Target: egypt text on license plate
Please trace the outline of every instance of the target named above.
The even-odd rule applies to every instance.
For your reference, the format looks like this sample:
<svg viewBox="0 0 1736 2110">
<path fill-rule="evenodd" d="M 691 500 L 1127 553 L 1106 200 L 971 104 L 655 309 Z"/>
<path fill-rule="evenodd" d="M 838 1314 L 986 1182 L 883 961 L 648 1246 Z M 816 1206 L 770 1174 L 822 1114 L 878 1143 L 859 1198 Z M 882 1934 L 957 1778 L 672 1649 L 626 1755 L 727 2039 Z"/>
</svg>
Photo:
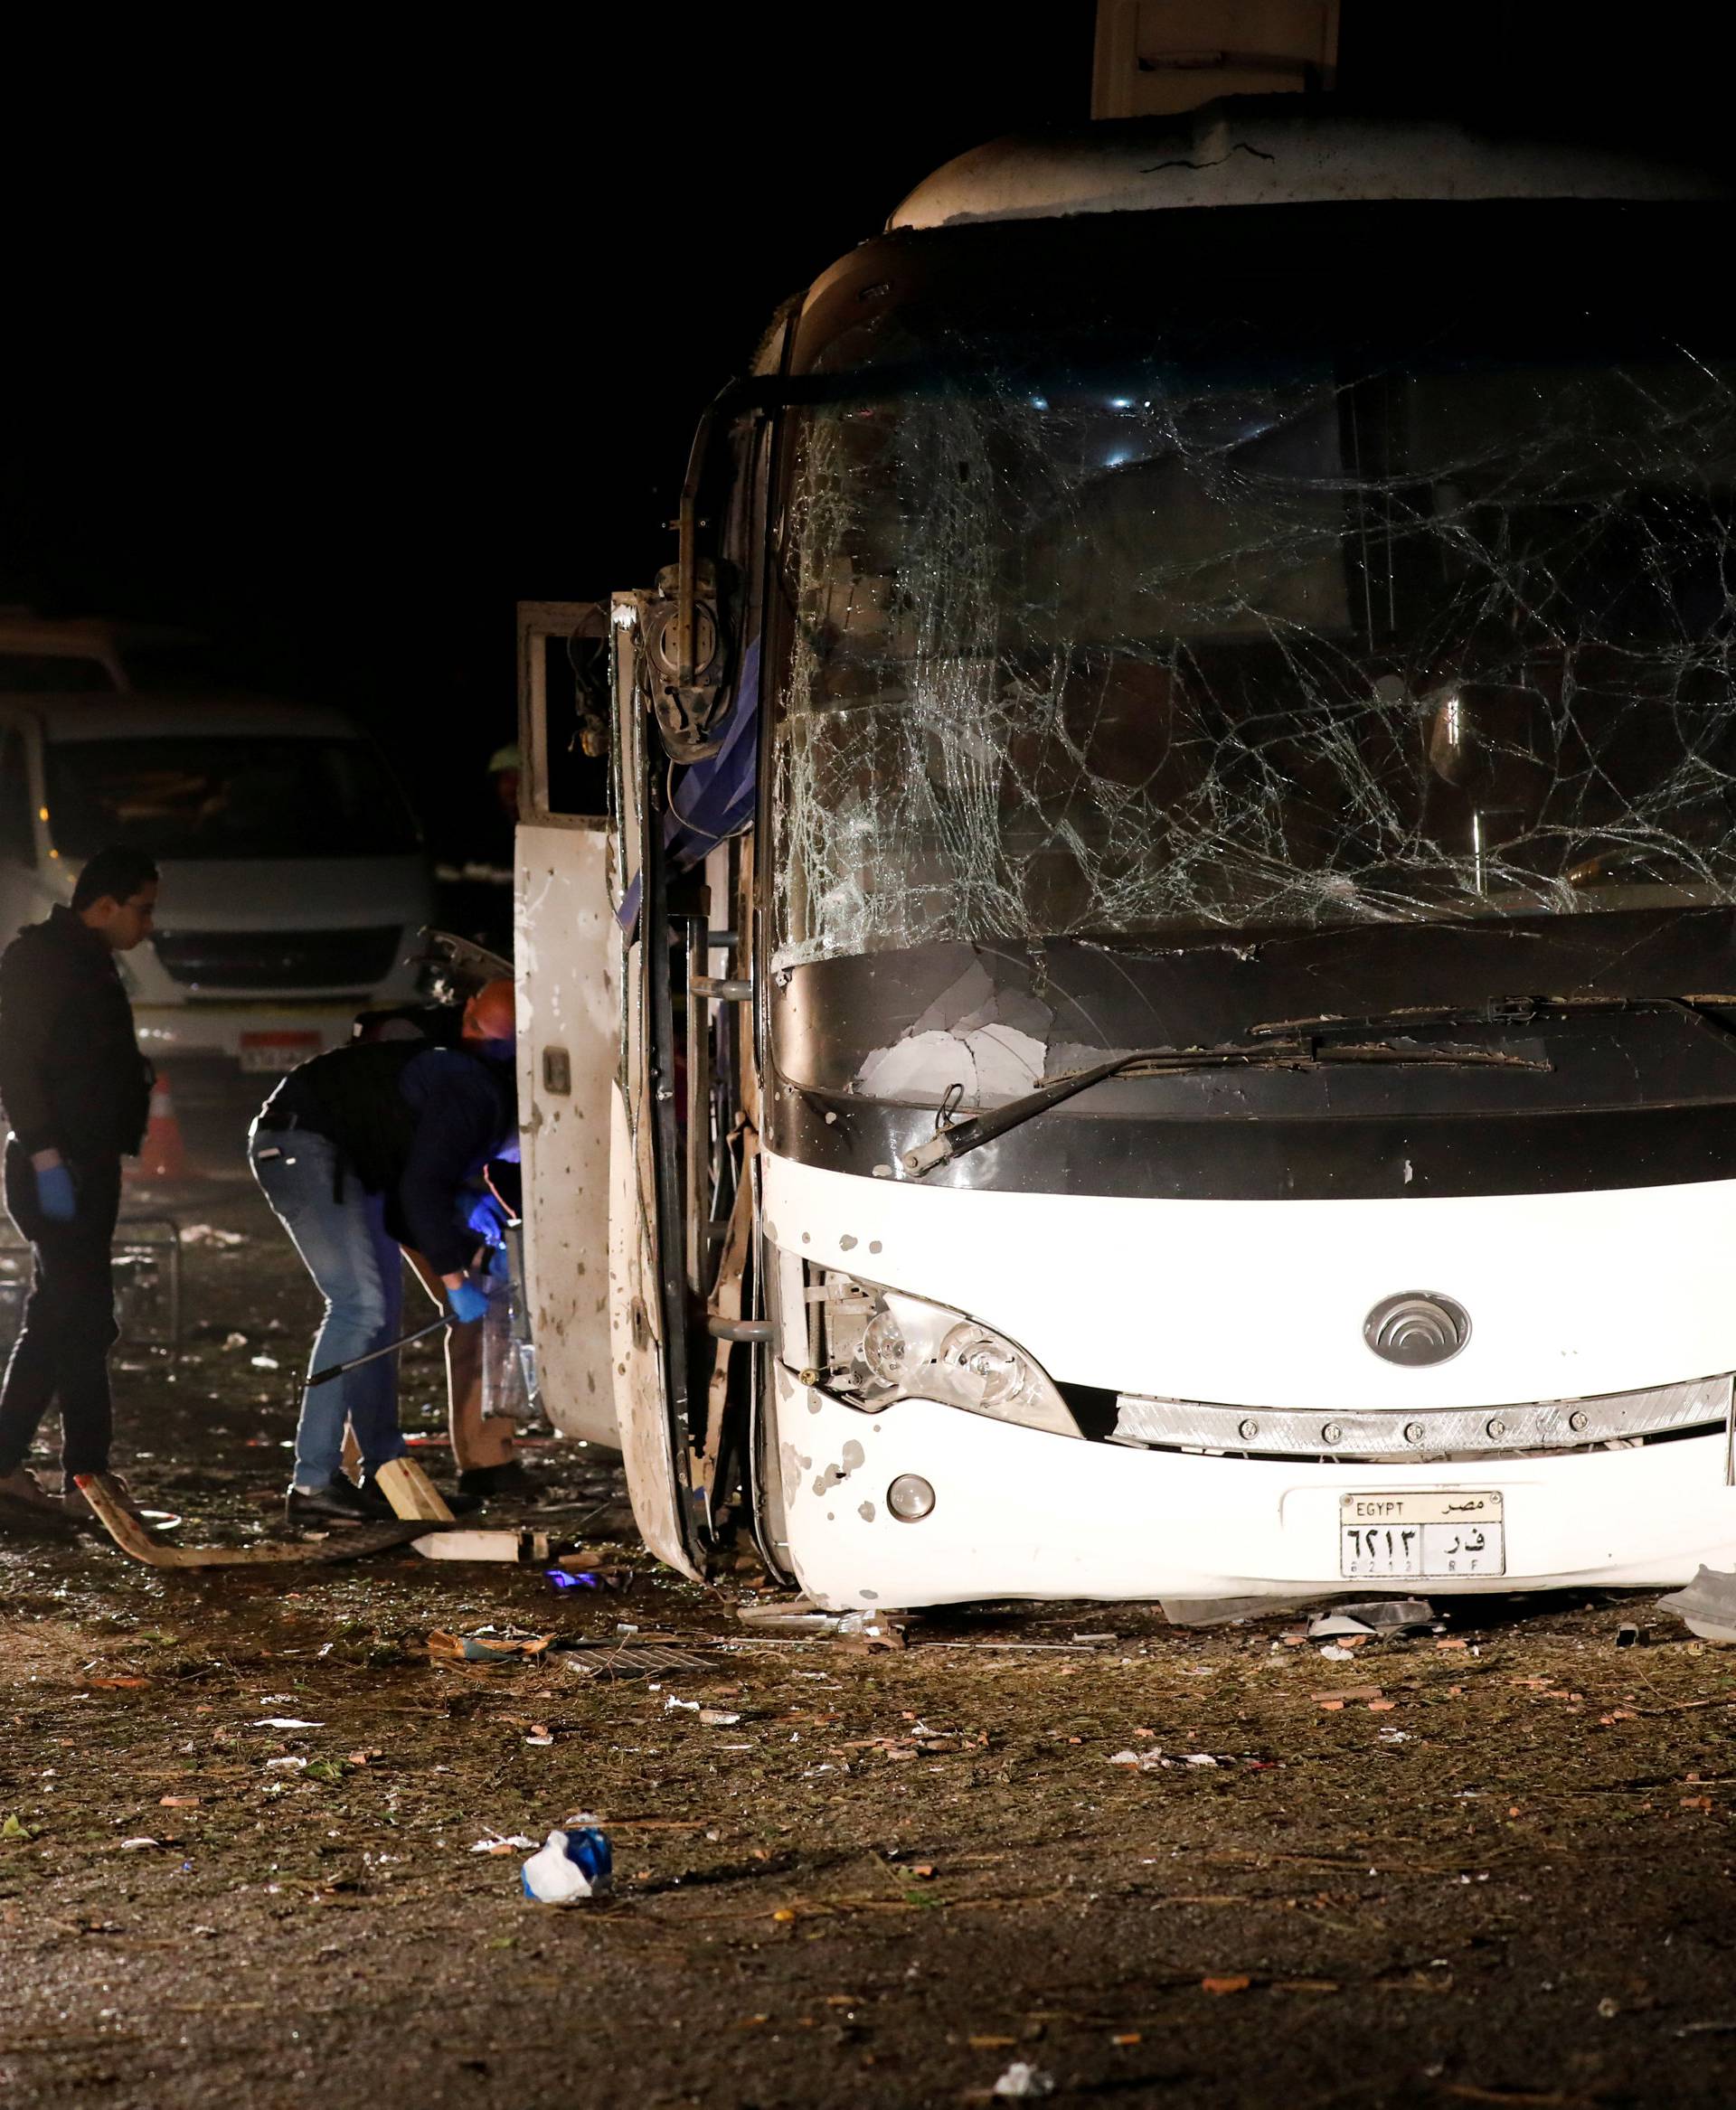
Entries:
<svg viewBox="0 0 1736 2110">
<path fill-rule="evenodd" d="M 1340 1498 L 1340 1573 L 1344 1578 L 1365 1579 L 1500 1576 L 1505 1571 L 1504 1501 L 1500 1492 L 1451 1491 L 1346 1493 Z"/>
</svg>

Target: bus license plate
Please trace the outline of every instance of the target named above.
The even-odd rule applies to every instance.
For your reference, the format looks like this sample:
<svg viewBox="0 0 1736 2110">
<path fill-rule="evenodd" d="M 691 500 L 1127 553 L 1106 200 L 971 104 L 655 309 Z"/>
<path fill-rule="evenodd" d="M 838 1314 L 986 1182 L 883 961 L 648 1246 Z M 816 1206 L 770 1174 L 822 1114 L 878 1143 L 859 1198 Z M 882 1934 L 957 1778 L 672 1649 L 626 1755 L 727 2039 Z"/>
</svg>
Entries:
<svg viewBox="0 0 1736 2110">
<path fill-rule="evenodd" d="M 1500 1492 L 1358 1493 L 1341 1496 L 1341 1576 L 1356 1580 L 1494 1576 L 1505 1573 L 1504 1499 Z"/>
</svg>

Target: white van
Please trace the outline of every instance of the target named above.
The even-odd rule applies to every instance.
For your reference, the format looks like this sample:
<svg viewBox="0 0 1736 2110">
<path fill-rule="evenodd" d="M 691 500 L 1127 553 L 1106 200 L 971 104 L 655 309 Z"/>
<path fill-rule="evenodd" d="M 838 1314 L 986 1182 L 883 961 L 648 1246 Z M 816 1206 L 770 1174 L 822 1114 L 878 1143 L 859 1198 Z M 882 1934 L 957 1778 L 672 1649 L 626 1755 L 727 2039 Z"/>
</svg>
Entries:
<svg viewBox="0 0 1736 2110">
<path fill-rule="evenodd" d="M 431 910 L 431 887 L 418 824 L 382 753 L 347 717 L 329 709 L 237 698 L 0 692 L 0 943 L 70 896 L 81 862 L 107 843 L 135 843 L 156 856 L 163 880 L 156 939 L 122 961 L 143 1048 L 156 1060 L 187 1055 L 235 1057 L 244 1069 L 276 1073 L 345 1040 L 358 1003 L 404 1001 L 417 987 L 410 955 Z"/>
</svg>

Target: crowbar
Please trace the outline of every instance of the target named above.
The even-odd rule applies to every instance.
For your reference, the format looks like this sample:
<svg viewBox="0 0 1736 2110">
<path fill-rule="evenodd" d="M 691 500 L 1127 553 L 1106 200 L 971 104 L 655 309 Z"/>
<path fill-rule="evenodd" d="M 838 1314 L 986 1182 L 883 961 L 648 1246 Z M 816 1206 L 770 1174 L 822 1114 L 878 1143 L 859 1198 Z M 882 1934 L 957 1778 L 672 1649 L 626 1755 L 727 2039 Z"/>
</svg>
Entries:
<svg viewBox="0 0 1736 2110">
<path fill-rule="evenodd" d="M 316 1387 L 382 1358 L 392 1354 L 455 1323 L 453 1314 L 443 1314 L 424 1326 L 379 1348 L 313 1373 L 305 1381 L 308 1389 Z"/>
</svg>

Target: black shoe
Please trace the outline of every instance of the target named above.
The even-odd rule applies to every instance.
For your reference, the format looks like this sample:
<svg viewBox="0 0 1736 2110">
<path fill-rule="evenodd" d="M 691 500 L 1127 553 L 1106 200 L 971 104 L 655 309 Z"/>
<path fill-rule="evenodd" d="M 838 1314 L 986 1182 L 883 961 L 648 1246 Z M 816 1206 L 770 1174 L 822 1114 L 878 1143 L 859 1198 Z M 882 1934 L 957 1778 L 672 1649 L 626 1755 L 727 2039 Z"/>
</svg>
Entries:
<svg viewBox="0 0 1736 2110">
<path fill-rule="evenodd" d="M 291 1526 L 317 1522 L 353 1525 L 374 1522 L 392 1513 L 376 1491 L 358 1487 L 339 1472 L 325 1487 L 312 1491 L 292 1484 L 285 1498 L 285 1521 Z"/>
<path fill-rule="evenodd" d="M 517 1459 L 514 1459 L 496 1465 L 461 1470 L 458 1484 L 460 1493 L 482 1502 L 505 1498 L 521 1505 L 533 1505 L 538 1498 L 538 1484 Z"/>
</svg>

